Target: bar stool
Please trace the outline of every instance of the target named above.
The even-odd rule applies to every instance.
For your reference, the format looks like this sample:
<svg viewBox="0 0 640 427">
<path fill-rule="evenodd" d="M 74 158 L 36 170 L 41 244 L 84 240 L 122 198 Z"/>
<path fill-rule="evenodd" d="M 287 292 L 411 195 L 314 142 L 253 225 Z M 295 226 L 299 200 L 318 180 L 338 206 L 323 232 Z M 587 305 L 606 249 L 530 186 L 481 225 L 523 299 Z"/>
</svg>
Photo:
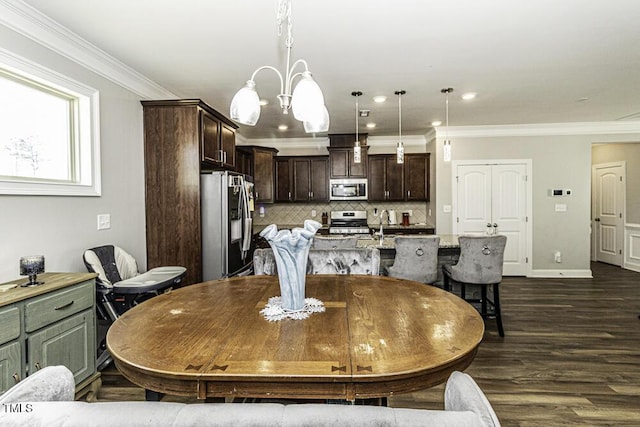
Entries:
<svg viewBox="0 0 640 427">
<path fill-rule="evenodd" d="M 388 276 L 406 279 L 420 282 L 428 284 L 434 284 L 437 280 L 438 252 L 440 236 L 397 236 L 394 240 L 395 250 L 396 252 L 393 265 L 386 268 L 386 272 Z"/>
<path fill-rule="evenodd" d="M 444 278 L 444 290 L 451 291 L 450 280 L 460 284 L 460 297 L 466 301 L 480 303 L 480 314 L 485 318 L 495 316 L 500 337 L 504 337 L 499 296 L 499 285 L 502 279 L 504 254 L 507 238 L 502 235 L 494 235 L 490 236 L 459 236 L 460 250 L 460 255 L 457 265 L 443 265 L 442 269 Z M 481 294 L 479 299 L 466 298 L 466 285 L 479 285 Z M 493 292 L 493 301 L 487 297 L 487 289 L 491 285 Z"/>
</svg>

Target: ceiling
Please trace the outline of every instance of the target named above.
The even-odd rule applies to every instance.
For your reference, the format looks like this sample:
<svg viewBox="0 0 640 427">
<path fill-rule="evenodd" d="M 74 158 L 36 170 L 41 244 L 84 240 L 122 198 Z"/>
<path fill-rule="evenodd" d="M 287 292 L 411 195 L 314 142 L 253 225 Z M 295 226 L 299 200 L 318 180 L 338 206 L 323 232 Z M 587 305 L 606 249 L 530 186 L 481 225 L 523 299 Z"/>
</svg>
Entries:
<svg viewBox="0 0 640 427">
<path fill-rule="evenodd" d="M 445 99 L 440 89 L 451 87 L 449 118 L 450 126 L 585 122 L 640 119 L 640 0 L 484 0 L 433 1 L 429 0 L 293 0 L 293 59 L 305 59 L 323 91 L 331 119 L 330 133 L 351 133 L 355 131 L 355 104 L 351 91 L 363 91 L 359 108 L 372 110 L 369 119 L 360 119 L 360 131 L 373 136 L 398 135 L 398 101 L 395 90 L 407 90 L 402 99 L 402 134 L 423 134 L 430 130 L 432 120 L 445 120 Z M 272 65 L 284 73 L 285 50 L 283 37 L 277 37 L 276 0 L 134 0 L 85 1 L 75 0 L 24 0 L 32 6 L 112 56 L 182 98 L 200 98 L 228 117 L 231 98 L 260 65 Z M 241 126 L 239 132 L 247 138 L 305 138 L 301 123 L 281 113 L 276 98 L 280 84 L 274 72 L 262 71 L 256 78 L 259 95 L 269 100 L 256 127 Z M 462 101 L 460 94 L 475 91 L 478 97 L 471 101 Z M 376 95 L 387 95 L 387 102 L 378 105 L 371 99 Z M 366 122 L 376 122 L 375 129 L 366 130 Z M 279 124 L 288 124 L 288 131 L 278 131 Z"/>
</svg>

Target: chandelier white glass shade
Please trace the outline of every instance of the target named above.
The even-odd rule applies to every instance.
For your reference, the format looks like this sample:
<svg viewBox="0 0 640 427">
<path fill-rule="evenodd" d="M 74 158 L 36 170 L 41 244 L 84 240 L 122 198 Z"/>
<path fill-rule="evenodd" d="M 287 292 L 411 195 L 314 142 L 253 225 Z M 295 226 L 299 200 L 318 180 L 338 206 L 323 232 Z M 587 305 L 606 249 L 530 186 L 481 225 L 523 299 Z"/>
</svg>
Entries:
<svg viewBox="0 0 640 427">
<path fill-rule="evenodd" d="M 361 147 L 359 139 L 359 106 L 358 99 L 363 93 L 359 91 L 355 91 L 350 94 L 356 98 L 355 107 L 355 138 L 353 155 L 354 163 L 361 163 Z"/>
<path fill-rule="evenodd" d="M 402 139 L 402 95 L 406 94 L 406 90 L 400 90 L 395 92 L 396 95 L 398 95 L 399 124 L 399 137 L 396 149 L 396 160 L 398 164 L 404 163 L 404 145 Z"/>
<path fill-rule="evenodd" d="M 443 143 L 443 160 L 446 162 L 450 162 L 452 157 L 451 150 L 451 142 L 448 137 L 449 117 L 449 93 L 453 92 L 453 88 L 443 88 L 440 92 L 445 94 L 445 124 L 446 122 L 445 131 L 445 137 Z"/>
<path fill-rule="evenodd" d="M 295 119 L 302 121 L 306 132 L 313 133 L 328 131 L 330 122 L 328 111 L 324 103 L 324 97 L 320 88 L 313 78 L 308 68 L 306 61 L 299 59 L 290 66 L 290 59 L 293 42 L 292 33 L 291 0 L 279 0 L 277 18 L 280 29 L 283 21 L 287 19 L 287 34 L 285 45 L 287 51 L 286 60 L 286 73 L 284 77 L 277 69 L 271 66 L 262 66 L 256 69 L 244 87 L 239 90 L 232 99 L 230 110 L 231 119 L 242 124 L 253 126 L 258 122 L 260 114 L 260 102 L 256 87 L 255 79 L 258 72 L 267 69 L 274 71 L 280 80 L 280 93 L 277 95 L 283 114 L 287 114 L 291 108 Z M 295 72 L 300 65 L 304 70 Z M 296 80 L 297 84 L 293 87 Z"/>
</svg>

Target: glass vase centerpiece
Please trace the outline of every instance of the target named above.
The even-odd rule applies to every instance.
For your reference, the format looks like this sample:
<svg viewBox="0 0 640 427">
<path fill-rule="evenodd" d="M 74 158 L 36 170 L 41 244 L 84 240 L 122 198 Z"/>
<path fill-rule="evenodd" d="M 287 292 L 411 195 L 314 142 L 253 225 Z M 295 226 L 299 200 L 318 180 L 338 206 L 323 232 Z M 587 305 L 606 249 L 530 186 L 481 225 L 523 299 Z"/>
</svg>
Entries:
<svg viewBox="0 0 640 427">
<path fill-rule="evenodd" d="M 319 222 L 305 219 L 303 228 L 298 228 L 278 230 L 275 224 L 268 225 L 260 234 L 270 245 L 273 251 L 276 264 L 281 295 L 277 297 L 270 298 L 266 307 L 260 312 L 270 321 L 280 320 L 285 318 L 300 319 L 307 318 L 310 313 L 324 311 L 324 303 L 314 298 L 305 298 L 305 281 L 309 250 L 315 234 L 322 226 Z"/>
</svg>

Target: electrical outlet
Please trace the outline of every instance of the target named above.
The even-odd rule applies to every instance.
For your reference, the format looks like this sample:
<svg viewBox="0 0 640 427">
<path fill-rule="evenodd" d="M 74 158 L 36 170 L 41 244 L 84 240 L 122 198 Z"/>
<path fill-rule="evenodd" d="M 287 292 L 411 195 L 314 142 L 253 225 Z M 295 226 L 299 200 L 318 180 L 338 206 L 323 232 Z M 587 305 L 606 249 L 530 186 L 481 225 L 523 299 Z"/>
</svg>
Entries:
<svg viewBox="0 0 640 427">
<path fill-rule="evenodd" d="M 314 208 L 312 211 L 311 209 L 311 217 L 314 218 L 317 216 L 317 212 Z"/>
<path fill-rule="evenodd" d="M 410 217 L 413 216 L 413 210 L 408 210 L 408 213 Z"/>
<path fill-rule="evenodd" d="M 104 230 L 109 229 L 111 228 L 110 219 L 110 214 L 98 214 L 97 217 L 97 229 L 100 230 Z"/>
</svg>

